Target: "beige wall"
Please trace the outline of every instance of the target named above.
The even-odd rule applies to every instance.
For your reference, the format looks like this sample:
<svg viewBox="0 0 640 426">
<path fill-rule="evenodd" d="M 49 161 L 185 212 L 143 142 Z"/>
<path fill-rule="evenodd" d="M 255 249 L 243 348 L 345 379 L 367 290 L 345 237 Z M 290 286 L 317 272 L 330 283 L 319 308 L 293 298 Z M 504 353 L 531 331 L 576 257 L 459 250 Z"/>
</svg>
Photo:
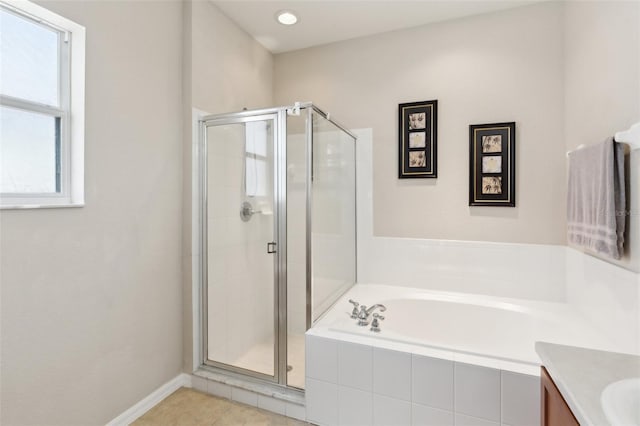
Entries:
<svg viewBox="0 0 640 426">
<path fill-rule="evenodd" d="M 568 149 L 573 149 L 581 144 L 588 144 L 602 141 L 616 131 L 625 129 L 640 119 L 640 2 L 566 2 L 565 9 L 565 91 L 566 96 L 564 112 L 565 120 L 565 138 Z"/>
<path fill-rule="evenodd" d="M 276 103 L 283 104 L 298 100 L 311 100 L 331 112 L 333 116 L 351 128 L 373 128 L 374 142 L 374 234 L 380 236 L 564 244 L 565 188 L 565 146 L 563 138 L 563 5 L 549 3 L 368 37 L 277 55 L 275 63 L 275 85 Z M 517 121 L 517 208 L 468 207 L 468 124 Z M 439 99 L 438 170 L 438 180 L 397 180 L 397 103 L 429 99 Z"/>
<path fill-rule="evenodd" d="M 184 352 L 183 361 L 183 371 L 193 372 L 192 274 L 192 207 L 192 136 L 191 127 L 192 107 L 213 114 L 271 106 L 273 102 L 273 56 L 263 47 L 222 13 L 216 6 L 207 1 L 184 1 L 184 25 L 185 33 L 183 75 L 184 104 L 183 115 L 185 122 L 183 146 L 184 150 L 183 215 L 183 301 L 184 322 L 183 343 Z"/>
<path fill-rule="evenodd" d="M 249 109 L 272 106 L 273 98 L 273 56 L 247 33 L 242 30 L 209 1 L 192 1 L 191 62 L 191 86 L 192 106 L 211 114 L 238 111 L 245 107 Z"/>
<path fill-rule="evenodd" d="M 376 235 L 553 243 L 564 243 L 564 149 L 628 126 L 640 116 L 638 4 L 545 4 L 333 44 L 278 56 L 274 57 L 208 2 L 89 2 L 40 0 L 45 6 L 87 27 L 86 207 L 80 208 L 0 212 L 1 424 L 103 425 L 182 370 L 192 371 L 191 278 L 191 107 L 214 113 L 306 100 L 317 102 L 350 127 L 374 127 L 374 217 Z M 467 125 L 502 120 L 518 121 L 518 209 L 468 208 L 467 203 Z M 440 102 L 438 181 L 397 181 L 396 107 L 399 102 L 437 98 Z"/>
<path fill-rule="evenodd" d="M 97 425 L 106 423 L 181 371 L 182 353 L 181 267 L 180 260 L 182 154 L 180 117 L 181 109 L 181 6 L 179 2 L 89 2 L 41 1 L 44 6 L 87 27 L 85 176 L 86 206 L 82 208 L 1 211 L 0 259 L 2 356 L 1 371 L 1 425 Z"/>
</svg>

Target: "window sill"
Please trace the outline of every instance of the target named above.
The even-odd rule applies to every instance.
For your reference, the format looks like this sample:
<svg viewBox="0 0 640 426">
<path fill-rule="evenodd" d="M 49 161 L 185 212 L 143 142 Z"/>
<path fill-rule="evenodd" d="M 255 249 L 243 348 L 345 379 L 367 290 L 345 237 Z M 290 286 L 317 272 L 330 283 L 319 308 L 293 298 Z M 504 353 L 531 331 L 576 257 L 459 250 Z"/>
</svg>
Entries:
<svg viewBox="0 0 640 426">
<path fill-rule="evenodd" d="M 0 210 L 17 210 L 40 209 L 46 209 L 69 208 L 80 208 L 86 205 L 83 203 L 79 203 L 75 204 L 41 204 L 9 205 L 0 205 Z"/>
</svg>

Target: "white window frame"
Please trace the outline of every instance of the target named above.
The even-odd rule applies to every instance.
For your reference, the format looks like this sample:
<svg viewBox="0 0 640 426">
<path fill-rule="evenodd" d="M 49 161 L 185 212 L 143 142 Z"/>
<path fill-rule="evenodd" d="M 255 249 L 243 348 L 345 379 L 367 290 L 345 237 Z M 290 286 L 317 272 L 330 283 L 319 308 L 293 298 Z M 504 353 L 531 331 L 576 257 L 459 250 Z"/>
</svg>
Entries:
<svg viewBox="0 0 640 426">
<path fill-rule="evenodd" d="M 271 179 L 269 179 L 269 149 L 272 149 L 267 142 L 268 137 L 265 137 L 265 155 L 258 154 L 254 151 L 250 151 L 246 139 L 249 135 L 245 134 L 244 171 L 243 169 L 244 193 L 245 197 L 253 199 L 258 203 L 267 202 L 271 197 L 269 191 Z M 251 160 L 256 163 L 262 162 L 265 166 L 265 176 L 260 177 L 256 175 L 256 179 L 265 179 L 265 193 L 262 194 L 258 192 L 258 184 L 256 183 L 254 190 L 256 191 L 250 195 L 249 190 L 249 183 L 247 180 L 248 169 L 250 161 Z M 248 132 L 247 124 L 252 122 L 247 122 L 245 125 L 245 132 Z M 257 173 L 257 168 L 253 170 Z"/>
<path fill-rule="evenodd" d="M 85 27 L 27 0 L 0 0 L 0 6 L 11 12 L 36 22 L 60 33 L 59 58 L 60 69 L 59 76 L 59 106 L 46 105 L 23 99 L 7 96 L 0 94 L 0 105 L 60 118 L 60 191 L 56 193 L 34 194 L 0 193 L 0 209 L 40 208 L 59 207 L 84 207 L 84 151 L 85 93 Z"/>
</svg>

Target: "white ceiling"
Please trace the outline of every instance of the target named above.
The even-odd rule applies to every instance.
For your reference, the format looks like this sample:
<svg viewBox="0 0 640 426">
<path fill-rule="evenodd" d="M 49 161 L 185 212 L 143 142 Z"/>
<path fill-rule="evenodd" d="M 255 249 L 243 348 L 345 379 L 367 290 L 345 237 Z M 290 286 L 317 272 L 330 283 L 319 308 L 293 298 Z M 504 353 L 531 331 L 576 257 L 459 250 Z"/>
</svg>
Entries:
<svg viewBox="0 0 640 426">
<path fill-rule="evenodd" d="M 469 1 L 447 0 L 343 0 L 339 1 L 323 0 L 296 0 L 282 1 L 260 0 L 210 0 L 215 4 L 229 17 L 274 54 L 364 36 L 423 25 L 430 23 L 527 5 L 541 0 L 509 0 L 495 1 L 473 0 Z M 292 26 L 283 26 L 274 19 L 279 10 L 294 10 L 299 18 L 299 22 Z"/>
</svg>

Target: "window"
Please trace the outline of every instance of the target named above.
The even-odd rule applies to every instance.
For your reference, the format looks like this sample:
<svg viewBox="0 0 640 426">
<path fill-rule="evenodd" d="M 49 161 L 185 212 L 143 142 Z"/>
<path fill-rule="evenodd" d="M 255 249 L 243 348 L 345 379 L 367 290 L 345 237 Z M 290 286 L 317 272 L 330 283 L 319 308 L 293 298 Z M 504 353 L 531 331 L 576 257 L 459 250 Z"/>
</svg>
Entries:
<svg viewBox="0 0 640 426">
<path fill-rule="evenodd" d="M 84 65 L 85 31 L 83 27 L 30 2 L 24 1 L 0 1 L 0 208 L 50 207 L 84 205 Z"/>
<path fill-rule="evenodd" d="M 264 198 L 269 196 L 269 189 L 270 181 L 268 171 L 268 124 L 264 121 L 255 121 L 253 122 L 247 122 L 245 126 L 245 193 L 247 197 L 253 197 Z"/>
</svg>

